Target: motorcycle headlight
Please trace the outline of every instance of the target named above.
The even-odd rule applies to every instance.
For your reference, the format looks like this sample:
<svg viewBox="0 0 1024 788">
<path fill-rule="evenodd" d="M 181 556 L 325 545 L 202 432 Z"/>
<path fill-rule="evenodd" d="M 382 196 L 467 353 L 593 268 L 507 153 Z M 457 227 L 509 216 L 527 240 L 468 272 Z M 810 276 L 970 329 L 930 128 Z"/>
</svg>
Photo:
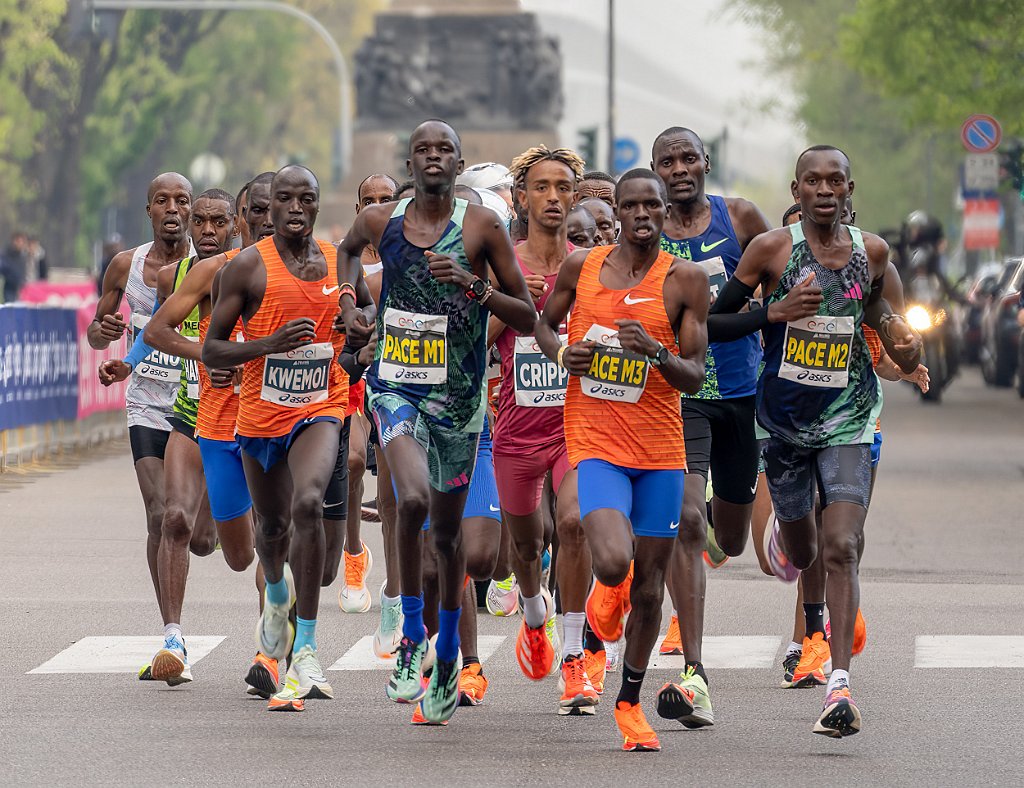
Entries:
<svg viewBox="0 0 1024 788">
<path fill-rule="evenodd" d="M 933 324 L 932 318 L 927 309 L 920 305 L 916 305 L 909 308 L 906 314 L 907 321 L 913 329 L 920 332 L 929 329 Z"/>
</svg>

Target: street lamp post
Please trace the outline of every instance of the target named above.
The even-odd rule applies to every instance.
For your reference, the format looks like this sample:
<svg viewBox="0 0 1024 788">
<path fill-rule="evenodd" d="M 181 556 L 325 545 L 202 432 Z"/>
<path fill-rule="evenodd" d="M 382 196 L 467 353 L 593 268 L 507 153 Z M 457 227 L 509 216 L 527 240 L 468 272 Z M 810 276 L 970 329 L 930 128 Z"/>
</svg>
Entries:
<svg viewBox="0 0 1024 788">
<path fill-rule="evenodd" d="M 327 29 L 311 14 L 287 3 L 270 0 L 88 0 L 87 5 L 90 10 L 184 10 L 213 11 L 262 10 L 283 13 L 301 20 L 316 32 L 329 48 L 334 60 L 339 82 L 339 117 L 336 141 L 337 155 L 336 179 L 338 184 L 349 171 L 351 154 L 351 102 L 349 90 L 349 75 L 346 61 L 336 41 Z"/>
<path fill-rule="evenodd" d="M 616 176 L 615 167 L 615 51 L 614 0 L 608 0 L 608 40 L 607 44 L 608 56 L 607 97 L 607 135 L 608 141 L 607 164 L 608 174 Z"/>
</svg>

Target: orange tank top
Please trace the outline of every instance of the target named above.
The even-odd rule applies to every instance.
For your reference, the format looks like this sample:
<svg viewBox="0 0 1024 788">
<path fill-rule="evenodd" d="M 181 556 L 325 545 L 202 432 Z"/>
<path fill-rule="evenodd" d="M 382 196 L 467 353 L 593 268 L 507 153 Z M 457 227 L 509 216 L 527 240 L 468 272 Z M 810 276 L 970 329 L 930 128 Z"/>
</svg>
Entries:
<svg viewBox="0 0 1024 788">
<path fill-rule="evenodd" d="M 674 257 L 662 251 L 642 281 L 628 290 L 612 290 L 601 284 L 600 275 L 606 257 L 616 246 L 603 246 L 590 251 L 583 265 L 569 322 L 569 344 L 590 338 L 599 343 L 591 367 L 592 377 L 569 377 L 564 413 L 566 441 L 570 463 L 575 468 L 583 459 L 601 459 L 618 466 L 639 469 L 685 469 L 686 462 L 679 394 L 646 359 L 622 350 L 615 337 L 617 319 L 638 319 L 650 335 L 677 355 L 679 351 L 677 340 L 664 308 L 663 286 Z"/>
<path fill-rule="evenodd" d="M 200 396 L 197 417 L 197 435 L 205 439 L 227 441 L 235 441 L 235 427 L 238 402 L 238 395 L 234 387 L 220 388 L 213 387 L 204 363 L 199 365 Z M 199 341 L 204 343 L 209 327 L 211 317 L 208 313 L 199 323 Z M 233 339 L 239 336 L 244 329 L 240 320 L 232 332 Z M 228 262 L 237 255 L 240 249 L 233 249 L 226 252 Z"/>
<path fill-rule="evenodd" d="M 344 344 L 344 335 L 333 330 L 333 323 L 338 310 L 336 249 L 328 242 L 317 242 L 326 260 L 327 275 L 317 281 L 304 281 L 294 276 L 282 262 L 271 235 L 256 244 L 266 270 L 266 288 L 260 307 L 245 324 L 246 342 L 268 337 L 291 320 L 310 316 L 315 322 L 315 337 L 312 343 L 287 353 L 273 354 L 254 359 L 245 364 L 237 414 L 237 434 L 247 437 L 276 437 L 287 435 L 300 420 L 328 416 L 343 420 L 348 404 L 348 378 L 336 360 Z"/>
<path fill-rule="evenodd" d="M 881 357 L 883 349 L 882 343 L 877 331 L 866 325 L 862 326 L 866 342 L 871 356 L 873 367 L 877 367 Z M 876 420 L 876 432 L 880 432 L 880 418 Z"/>
</svg>

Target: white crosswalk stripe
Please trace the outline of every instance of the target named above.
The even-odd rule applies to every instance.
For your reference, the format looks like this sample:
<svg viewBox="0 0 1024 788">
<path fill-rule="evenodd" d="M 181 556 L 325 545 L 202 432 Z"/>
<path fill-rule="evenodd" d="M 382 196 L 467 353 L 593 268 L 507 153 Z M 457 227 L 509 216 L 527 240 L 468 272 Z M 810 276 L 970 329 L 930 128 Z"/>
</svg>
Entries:
<svg viewBox="0 0 1024 788">
<path fill-rule="evenodd" d="M 702 647 L 702 664 L 708 669 L 756 669 L 771 668 L 775 663 L 781 640 L 776 636 L 704 636 Z M 669 669 L 682 670 L 685 666 L 685 657 L 680 655 L 661 656 L 655 648 L 648 669 Z"/>
<path fill-rule="evenodd" d="M 84 673 L 137 673 L 163 645 L 163 636 L 89 636 L 79 640 L 44 663 L 28 672 L 30 674 Z M 224 640 L 225 636 L 187 636 L 185 641 L 189 662 L 193 665 L 205 657 Z"/>
<path fill-rule="evenodd" d="M 372 651 L 372 636 L 365 636 L 355 644 L 327 670 L 389 670 L 393 668 L 395 663 L 394 658 L 383 660 L 379 659 Z M 507 638 L 503 636 L 495 636 L 479 635 L 478 640 L 478 657 L 483 664 L 490 657 Z"/>
<path fill-rule="evenodd" d="M 915 637 L 915 667 L 922 668 L 1024 668 L 1024 636 L 970 635 L 930 635 Z"/>
</svg>

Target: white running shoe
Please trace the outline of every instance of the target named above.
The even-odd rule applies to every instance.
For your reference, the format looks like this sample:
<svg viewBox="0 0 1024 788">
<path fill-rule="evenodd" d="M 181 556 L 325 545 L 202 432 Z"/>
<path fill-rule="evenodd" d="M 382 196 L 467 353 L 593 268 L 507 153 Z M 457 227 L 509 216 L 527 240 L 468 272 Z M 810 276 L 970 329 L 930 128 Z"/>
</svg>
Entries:
<svg viewBox="0 0 1024 788">
<path fill-rule="evenodd" d="M 514 574 L 503 580 L 497 581 L 492 579 L 489 584 L 486 596 L 486 608 L 491 615 L 498 617 L 505 617 L 513 615 L 519 611 L 519 588 Z"/>
<path fill-rule="evenodd" d="M 294 637 L 294 627 L 289 618 L 289 612 L 296 599 L 294 579 L 287 562 L 284 566 L 284 577 L 288 590 L 289 601 L 285 604 L 272 605 L 264 592 L 264 609 L 258 621 L 256 631 L 256 648 L 265 655 L 274 659 L 282 660 L 289 654 Z"/>
<path fill-rule="evenodd" d="M 361 552 L 354 556 L 344 550 L 342 563 L 344 578 L 344 582 L 339 592 L 339 605 L 342 611 L 348 613 L 364 613 L 370 610 L 372 602 L 371 595 L 366 585 L 366 580 L 373 565 L 372 556 L 367 546 L 363 543 Z"/>
<path fill-rule="evenodd" d="M 311 646 L 305 645 L 297 653 L 293 654 L 291 664 L 286 677 L 286 686 L 292 690 L 295 696 L 301 699 L 333 699 L 333 689 L 327 680 L 318 658 L 317 653 Z"/>
<path fill-rule="evenodd" d="M 622 651 L 621 647 L 624 639 L 619 641 L 610 643 L 604 642 L 607 659 L 606 666 L 606 672 L 614 672 L 618 670 L 621 664 L 622 658 Z"/>
<path fill-rule="evenodd" d="M 394 605 L 386 605 L 383 601 L 386 582 L 381 587 L 381 611 L 380 622 L 373 638 L 373 650 L 377 657 L 384 659 L 394 656 L 402 639 L 402 629 L 403 617 L 400 598 Z"/>
</svg>

